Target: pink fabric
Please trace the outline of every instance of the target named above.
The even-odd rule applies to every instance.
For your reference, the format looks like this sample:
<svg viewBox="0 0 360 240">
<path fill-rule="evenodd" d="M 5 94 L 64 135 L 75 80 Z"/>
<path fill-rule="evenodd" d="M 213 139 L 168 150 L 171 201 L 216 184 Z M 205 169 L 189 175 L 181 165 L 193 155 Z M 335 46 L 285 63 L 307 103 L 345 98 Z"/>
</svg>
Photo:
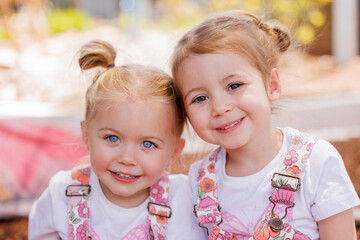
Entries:
<svg viewBox="0 0 360 240">
<path fill-rule="evenodd" d="M 37 198 L 47 186 L 51 176 L 60 170 L 65 170 L 70 169 L 81 161 L 81 158 L 88 154 L 86 147 L 82 143 L 79 133 L 75 133 L 65 128 L 49 124 L 43 124 L 35 123 L 29 120 L 17 120 L 4 120 L 0 121 L 0 202 L 3 206 L 11 204 L 11 201 L 20 201 L 24 199 L 31 202 Z M 23 215 L 30 209 L 23 209 L 17 213 L 17 206 L 11 208 L 11 212 L 8 212 L 0 207 L 0 218 L 19 215 Z"/>
</svg>

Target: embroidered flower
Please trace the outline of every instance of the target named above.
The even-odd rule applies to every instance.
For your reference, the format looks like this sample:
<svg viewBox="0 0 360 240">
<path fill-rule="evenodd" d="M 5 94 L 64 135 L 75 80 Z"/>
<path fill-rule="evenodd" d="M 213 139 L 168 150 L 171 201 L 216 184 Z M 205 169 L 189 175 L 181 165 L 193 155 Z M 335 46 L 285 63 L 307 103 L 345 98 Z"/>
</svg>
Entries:
<svg viewBox="0 0 360 240">
<path fill-rule="evenodd" d="M 222 236 L 219 236 L 220 228 L 218 226 L 214 226 L 212 229 L 210 234 L 209 237 L 210 240 L 215 240 L 220 239 L 222 238 L 218 238 Z"/>
<path fill-rule="evenodd" d="M 215 223 L 216 222 L 216 218 L 215 214 L 209 213 L 210 214 L 200 216 L 199 220 L 201 224 L 211 223 Z"/>
<path fill-rule="evenodd" d="M 206 192 L 206 193 L 209 192 L 213 191 L 215 188 L 214 181 L 208 178 L 204 178 L 203 181 L 200 182 L 201 191 Z"/>
<path fill-rule="evenodd" d="M 293 166 L 287 169 L 287 174 L 298 177 L 300 177 L 302 172 L 297 165 L 293 165 Z"/>
<path fill-rule="evenodd" d="M 74 229 L 72 224 L 69 224 L 69 240 L 74 240 L 75 238 L 74 232 L 73 234 Z"/>
<path fill-rule="evenodd" d="M 68 199 L 68 212 L 72 211 L 73 207 L 78 205 L 81 201 L 82 197 L 80 196 L 73 196 L 69 198 Z"/>
<path fill-rule="evenodd" d="M 88 167 L 86 168 L 81 168 L 73 170 L 71 176 L 73 180 L 77 180 L 81 183 L 83 184 L 87 184 L 89 183 L 90 173 L 90 168 Z"/>
<path fill-rule="evenodd" d="M 157 238 L 159 240 L 165 240 L 166 233 L 166 229 L 162 226 L 155 225 L 151 227 L 153 228 L 153 230 L 152 228 L 153 232 L 157 232 L 158 233 Z"/>
<path fill-rule="evenodd" d="M 309 155 L 308 153 L 307 153 L 303 155 L 301 159 L 301 161 L 304 165 Z"/>
<path fill-rule="evenodd" d="M 270 236 L 270 232 L 268 227 L 258 227 L 254 233 L 253 236 L 254 240 L 268 240 Z"/>
<path fill-rule="evenodd" d="M 200 168 L 198 172 L 197 182 L 198 181 L 200 181 L 205 174 L 204 168 Z"/>
<path fill-rule="evenodd" d="M 201 201 L 199 203 L 199 207 L 204 208 L 211 206 L 215 206 L 213 205 L 217 206 L 217 205 L 216 201 L 208 196 L 204 197 L 206 198 L 201 199 Z"/>
<path fill-rule="evenodd" d="M 157 183 L 156 183 L 151 186 L 151 193 L 150 193 L 151 195 L 154 199 L 157 204 L 161 204 L 159 203 L 162 202 L 162 196 L 164 192 L 164 188 Z"/>
<path fill-rule="evenodd" d="M 208 168 L 207 167 L 209 173 L 215 173 L 215 163 L 213 163 L 209 165 Z"/>
<path fill-rule="evenodd" d="M 295 230 L 295 233 L 293 237 L 293 240 L 310 240 L 310 238 L 300 232 Z"/>
<path fill-rule="evenodd" d="M 80 204 L 79 205 L 78 212 L 80 217 L 85 218 L 87 218 L 89 213 L 88 211 L 89 209 L 87 207 L 87 203 L 85 202 Z"/>
<path fill-rule="evenodd" d="M 299 136 L 296 136 L 293 138 L 292 147 L 296 149 L 300 149 L 303 146 L 304 142 L 304 137 L 301 135 L 297 135 Z"/>
<path fill-rule="evenodd" d="M 154 206 L 152 206 L 150 210 L 151 215 L 152 214 L 155 214 L 156 212 L 156 210 Z"/>
<path fill-rule="evenodd" d="M 168 220 L 168 218 L 163 216 L 167 216 L 167 212 L 165 211 L 159 211 L 156 216 L 157 223 L 162 224 L 166 224 Z"/>
<path fill-rule="evenodd" d="M 310 152 L 314 144 L 313 143 L 309 143 L 306 148 L 308 152 Z"/>
<path fill-rule="evenodd" d="M 78 226 L 78 228 L 76 230 L 77 234 L 76 232 L 76 237 L 79 239 L 86 239 L 87 235 L 88 222 L 86 221 L 84 221 L 84 223 Z"/>
<path fill-rule="evenodd" d="M 290 150 L 285 157 L 284 162 L 285 165 L 289 166 L 296 162 L 297 161 L 298 153 L 294 150 Z"/>
</svg>

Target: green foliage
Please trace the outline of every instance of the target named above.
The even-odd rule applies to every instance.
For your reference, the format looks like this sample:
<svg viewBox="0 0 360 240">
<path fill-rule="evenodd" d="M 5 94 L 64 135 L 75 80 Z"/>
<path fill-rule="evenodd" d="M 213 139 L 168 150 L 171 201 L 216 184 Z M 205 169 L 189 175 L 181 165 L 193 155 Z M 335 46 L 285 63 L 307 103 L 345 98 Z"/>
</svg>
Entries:
<svg viewBox="0 0 360 240">
<path fill-rule="evenodd" d="M 10 40 L 11 38 L 9 33 L 6 29 L 2 28 L 0 28 L 0 39 L 6 40 Z"/>
<path fill-rule="evenodd" d="M 83 30 L 88 28 L 90 24 L 91 17 L 89 15 L 82 11 L 72 8 L 68 8 L 64 9 L 55 9 L 51 14 L 49 17 L 48 21 L 50 30 L 52 33 L 58 33 L 66 31 L 70 29 L 74 29 Z"/>
<path fill-rule="evenodd" d="M 209 5 L 210 11 L 222 11 L 227 9 L 236 8 L 247 10 L 259 15 L 266 13 L 269 17 L 277 19 L 284 24 L 290 27 L 295 36 L 300 42 L 307 43 L 312 42 L 315 38 L 317 30 L 326 24 L 326 18 L 325 7 L 333 1 L 331 0 L 296 0 L 298 1 L 290 0 L 242 0 L 244 1 L 228 0 L 221 1 L 213 0 L 209 0 Z"/>
</svg>

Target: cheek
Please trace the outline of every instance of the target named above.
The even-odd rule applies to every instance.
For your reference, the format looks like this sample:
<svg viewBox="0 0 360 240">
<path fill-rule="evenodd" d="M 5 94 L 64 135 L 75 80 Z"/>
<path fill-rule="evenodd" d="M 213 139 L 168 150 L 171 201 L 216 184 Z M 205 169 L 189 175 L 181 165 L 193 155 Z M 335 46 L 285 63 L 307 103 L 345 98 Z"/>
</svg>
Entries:
<svg viewBox="0 0 360 240">
<path fill-rule="evenodd" d="M 90 158 L 92 167 L 96 173 L 96 170 L 101 169 L 102 169 L 106 168 L 109 162 L 109 158 L 106 155 L 102 154 L 102 151 L 92 151 L 90 154 L 91 157 Z"/>
<path fill-rule="evenodd" d="M 164 155 L 154 155 L 150 157 L 146 157 L 148 158 L 142 163 L 142 167 L 147 176 L 156 178 L 160 177 L 160 176 L 165 169 L 170 158 L 168 154 Z"/>
</svg>

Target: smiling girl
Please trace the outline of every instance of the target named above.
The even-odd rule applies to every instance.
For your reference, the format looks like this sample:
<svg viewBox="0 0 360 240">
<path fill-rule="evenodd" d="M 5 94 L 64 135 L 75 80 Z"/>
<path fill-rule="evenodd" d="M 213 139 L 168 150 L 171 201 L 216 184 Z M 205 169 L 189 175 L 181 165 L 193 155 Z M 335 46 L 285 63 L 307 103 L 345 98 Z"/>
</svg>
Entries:
<svg viewBox="0 0 360 240">
<path fill-rule="evenodd" d="M 49 186 L 33 206 L 29 218 L 29 239 L 166 239 L 199 239 L 195 221 L 192 221 L 191 211 L 186 176 L 182 175 L 169 176 L 165 169 L 175 161 L 183 150 L 185 142 L 181 137 L 184 125 L 184 115 L 183 110 L 169 75 L 159 69 L 138 65 L 124 65 L 117 67 L 114 64 L 116 53 L 112 46 L 102 41 L 93 41 L 82 47 L 80 51 L 79 64 L 82 70 L 86 70 L 101 67 L 100 71 L 93 80 L 87 91 L 85 120 L 81 122 L 82 137 L 89 151 L 91 165 L 60 172 L 51 179 Z"/>
<path fill-rule="evenodd" d="M 190 184 L 193 190 L 195 215 L 204 231 L 211 239 L 281 239 L 285 240 L 296 239 L 356 239 L 355 227 L 352 207 L 359 205 L 359 199 L 346 171 L 341 157 L 333 146 L 326 141 L 300 132 L 290 127 L 280 128 L 273 126 L 271 112 L 272 104 L 281 97 L 280 75 L 276 67 L 281 54 L 287 50 L 291 42 L 289 32 L 277 21 L 265 21 L 248 12 L 235 10 L 212 16 L 185 34 L 177 44 L 172 63 L 172 70 L 175 82 L 181 92 L 187 116 L 196 133 L 206 142 L 220 146 L 212 152 L 204 159 L 193 164 L 189 173 Z"/>
</svg>

